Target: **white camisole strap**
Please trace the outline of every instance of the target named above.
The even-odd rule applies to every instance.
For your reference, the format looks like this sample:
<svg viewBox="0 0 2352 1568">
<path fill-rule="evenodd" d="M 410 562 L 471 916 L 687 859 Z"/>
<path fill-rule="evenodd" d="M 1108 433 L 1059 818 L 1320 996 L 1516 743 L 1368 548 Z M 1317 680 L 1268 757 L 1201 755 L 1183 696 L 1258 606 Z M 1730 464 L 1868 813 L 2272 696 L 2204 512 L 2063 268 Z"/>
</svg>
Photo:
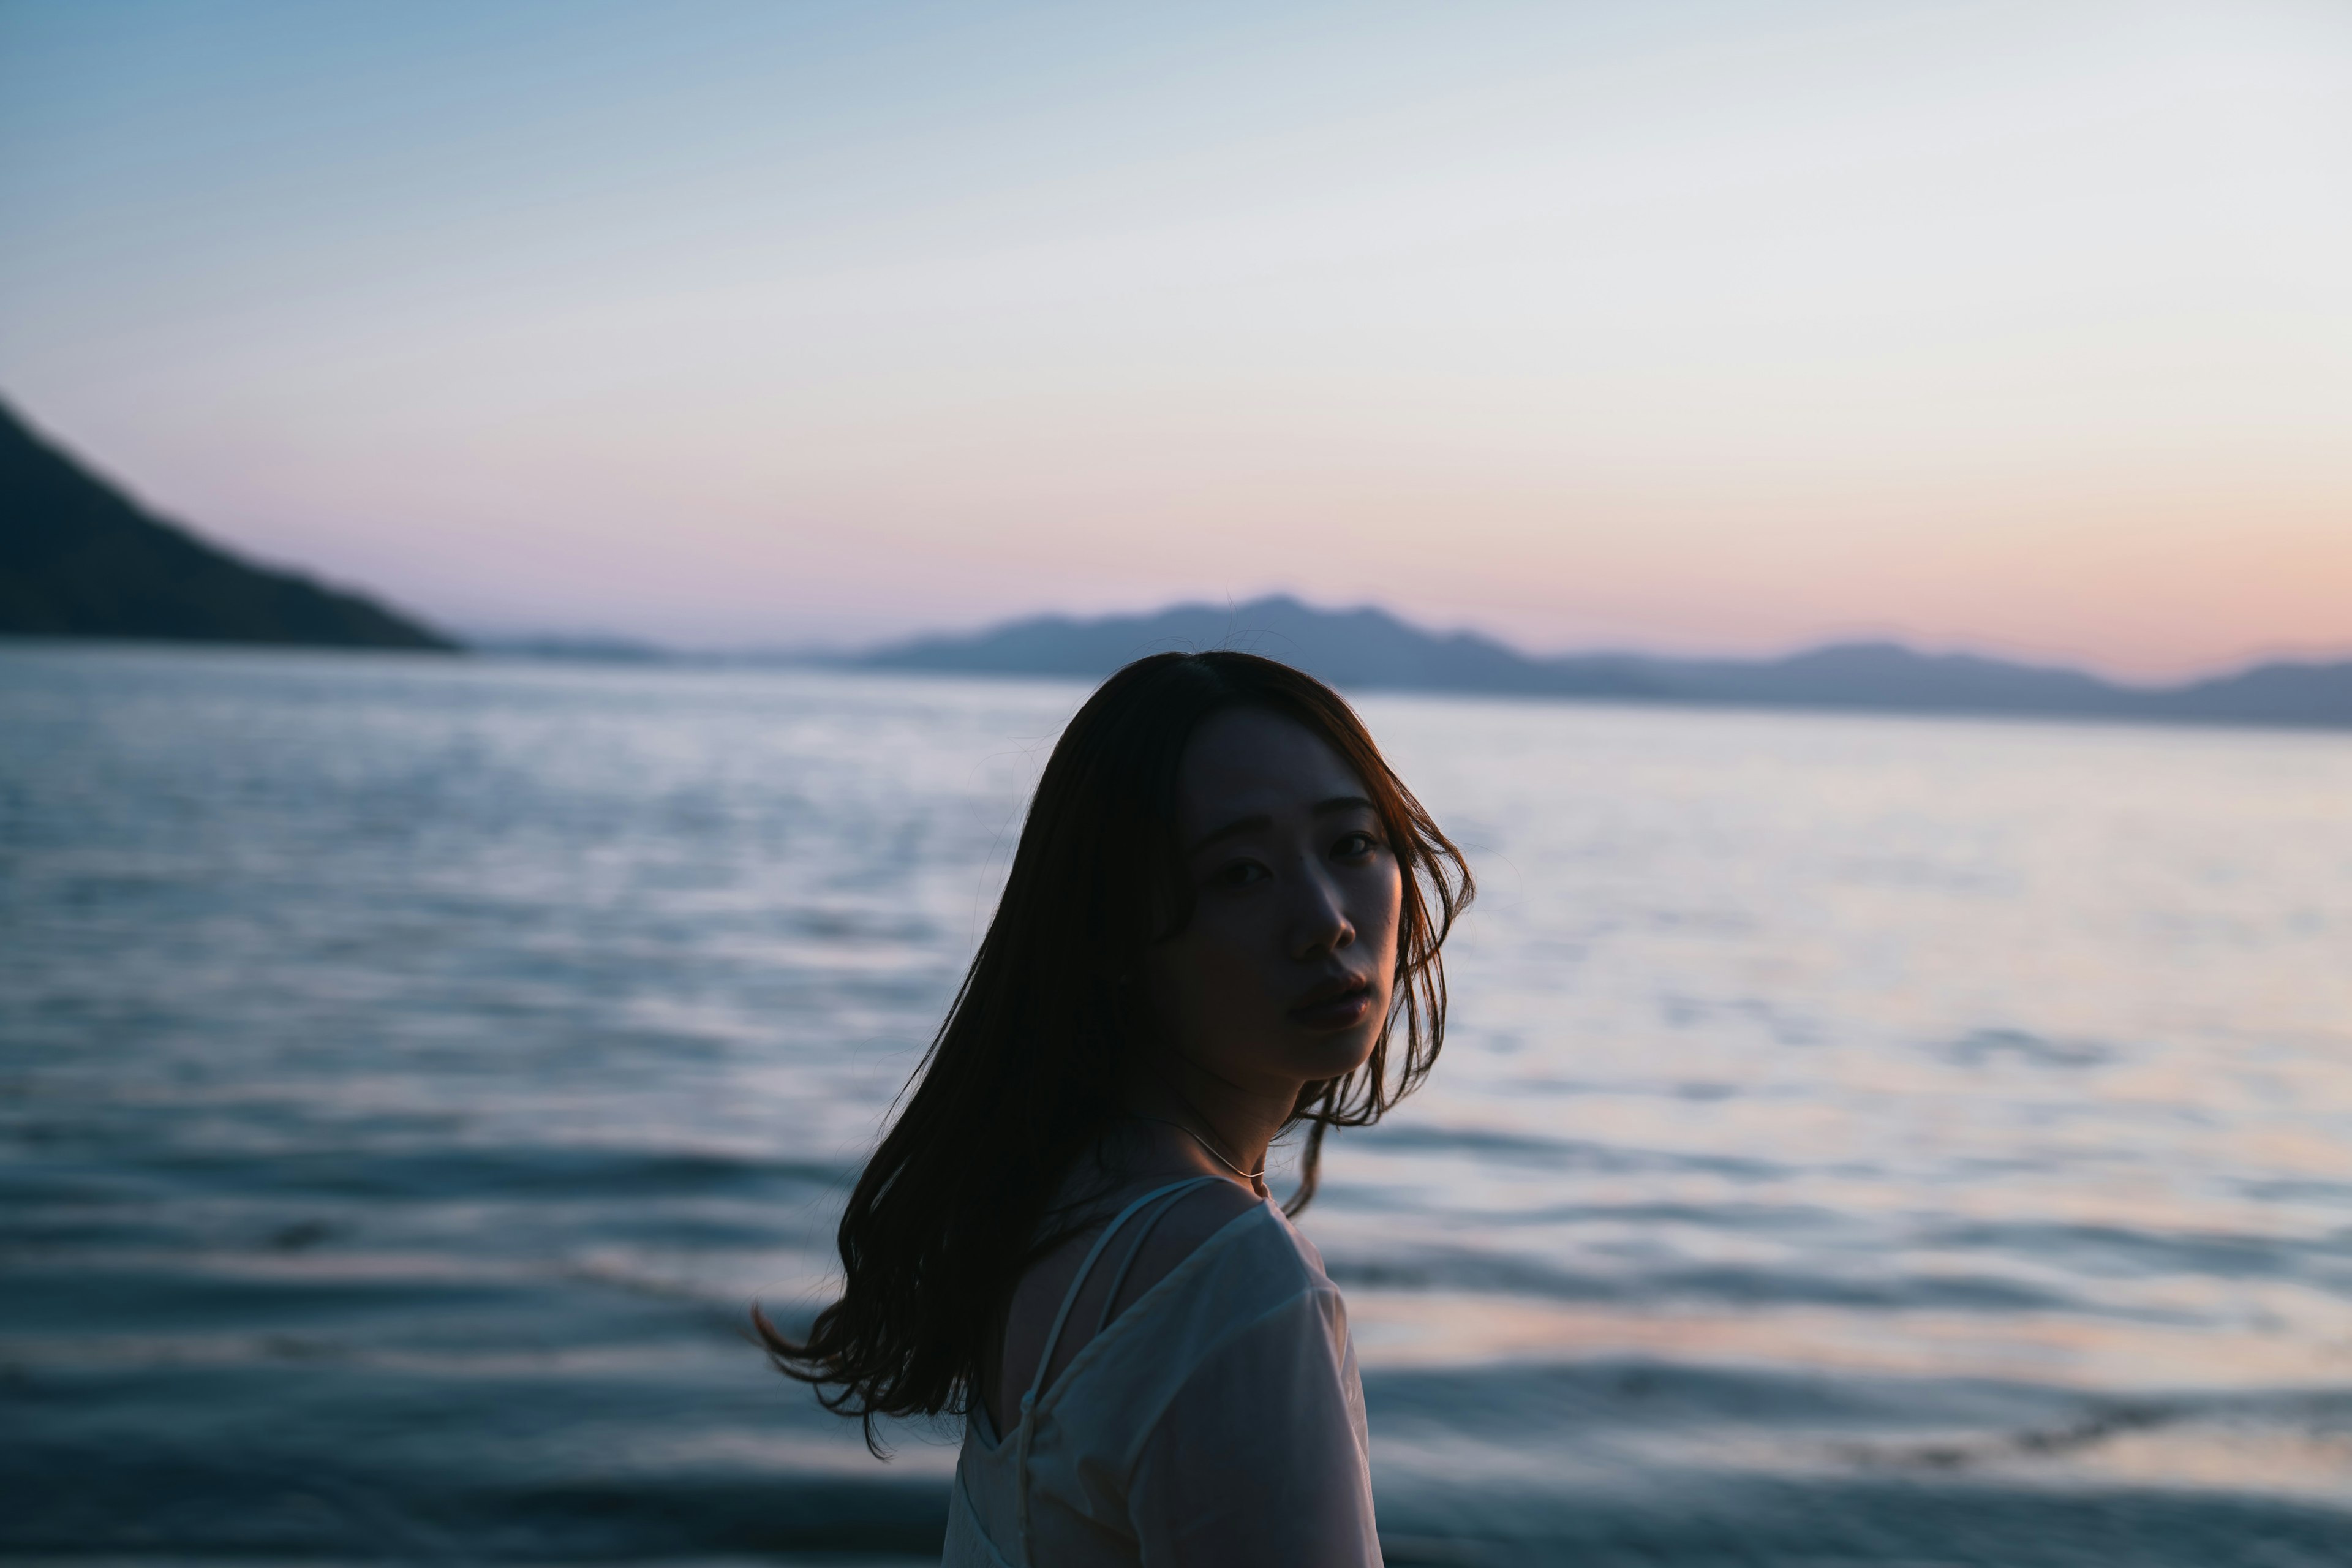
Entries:
<svg viewBox="0 0 2352 1568">
<path fill-rule="evenodd" d="M 1094 1332 L 1098 1336 L 1110 1325 L 1122 1289 L 1137 1263 L 1151 1233 L 1181 1200 L 1183 1194 L 1180 1191 L 1157 1201 L 1156 1206 L 1133 1223 L 1135 1234 L 1127 1244 L 1125 1254 L 1104 1296 L 1102 1307 Z"/>
<path fill-rule="evenodd" d="M 1109 1242 L 1134 1215 L 1157 1199 L 1225 1178 L 1210 1175 L 1190 1178 L 1159 1187 L 1133 1200 L 1115 1215 L 1087 1253 L 1070 1285 L 1054 1320 L 1029 1389 L 1022 1396 L 1014 1473 L 1020 1551 L 1024 1563 L 1028 1559 L 1028 1491 L 1026 1473 L 1034 1405 L 1045 1385 L 1061 1334 L 1081 1290 Z M 1122 1268 L 1120 1284 L 1127 1270 Z"/>
</svg>

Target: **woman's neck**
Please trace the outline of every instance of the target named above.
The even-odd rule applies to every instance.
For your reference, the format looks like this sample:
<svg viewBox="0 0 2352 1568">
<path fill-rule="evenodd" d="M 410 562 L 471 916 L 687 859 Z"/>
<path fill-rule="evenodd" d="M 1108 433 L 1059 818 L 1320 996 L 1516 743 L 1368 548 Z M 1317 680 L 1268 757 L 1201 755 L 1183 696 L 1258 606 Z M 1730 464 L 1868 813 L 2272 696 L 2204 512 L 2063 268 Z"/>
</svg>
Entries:
<svg viewBox="0 0 2352 1568">
<path fill-rule="evenodd" d="M 1267 1193 L 1262 1177 L 1251 1181 L 1244 1173 L 1255 1167 L 1233 1168 L 1203 1143 L 1192 1122 L 1131 1110 L 1106 1130 L 1098 1148 L 1100 1174 L 1089 1180 L 1108 1184 L 1091 1189 L 1088 1202 L 1106 1200 L 1189 1177 L 1211 1176 L 1263 1197 Z"/>
<path fill-rule="evenodd" d="M 1263 1197 L 1267 1193 L 1263 1175 L 1270 1144 L 1286 1123 L 1298 1087 L 1291 1085 L 1286 1096 L 1276 1089 L 1250 1093 L 1174 1061 L 1153 1064 L 1153 1069 L 1136 1074 L 1125 1097 L 1130 1121 L 1153 1131 L 1150 1147 L 1155 1160 L 1167 1159 L 1241 1183 Z"/>
</svg>

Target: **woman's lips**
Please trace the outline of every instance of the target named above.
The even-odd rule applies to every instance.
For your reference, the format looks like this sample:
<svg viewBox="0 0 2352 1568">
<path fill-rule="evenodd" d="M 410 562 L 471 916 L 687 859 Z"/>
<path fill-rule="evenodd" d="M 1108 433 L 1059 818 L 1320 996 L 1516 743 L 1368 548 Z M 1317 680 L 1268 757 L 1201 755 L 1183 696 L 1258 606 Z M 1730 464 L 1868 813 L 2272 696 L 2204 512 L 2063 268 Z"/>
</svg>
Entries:
<svg viewBox="0 0 2352 1568">
<path fill-rule="evenodd" d="M 1369 984 L 1360 983 L 1335 994 L 1301 1004 L 1289 1010 L 1288 1016 L 1303 1026 L 1318 1031 L 1334 1031 L 1352 1026 L 1361 1022 L 1368 1013 L 1370 1000 Z"/>
</svg>

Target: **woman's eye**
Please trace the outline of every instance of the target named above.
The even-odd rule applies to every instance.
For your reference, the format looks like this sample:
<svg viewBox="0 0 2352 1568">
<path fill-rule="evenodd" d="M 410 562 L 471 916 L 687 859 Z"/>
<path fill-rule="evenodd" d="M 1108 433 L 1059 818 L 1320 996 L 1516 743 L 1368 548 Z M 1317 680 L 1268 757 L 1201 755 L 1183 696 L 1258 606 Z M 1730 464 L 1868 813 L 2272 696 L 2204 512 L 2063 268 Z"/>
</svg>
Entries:
<svg viewBox="0 0 2352 1568">
<path fill-rule="evenodd" d="M 1342 858 L 1360 858 L 1370 854 L 1379 847 L 1379 841 L 1370 834 L 1360 831 L 1344 835 L 1334 846 L 1334 854 Z"/>
<path fill-rule="evenodd" d="M 1240 861 L 1227 865 L 1213 874 L 1210 879 L 1213 885 L 1229 887 L 1240 886 L 1254 882 L 1268 875 L 1265 868 L 1253 861 Z"/>
</svg>

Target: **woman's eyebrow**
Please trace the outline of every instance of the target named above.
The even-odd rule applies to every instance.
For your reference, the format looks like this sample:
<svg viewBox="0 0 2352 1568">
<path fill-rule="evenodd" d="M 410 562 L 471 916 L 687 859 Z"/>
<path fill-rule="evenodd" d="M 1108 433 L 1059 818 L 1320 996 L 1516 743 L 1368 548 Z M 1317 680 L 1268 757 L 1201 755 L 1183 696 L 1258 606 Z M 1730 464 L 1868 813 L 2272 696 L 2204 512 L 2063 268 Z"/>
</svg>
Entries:
<svg viewBox="0 0 2352 1568">
<path fill-rule="evenodd" d="M 1373 811 L 1377 809 L 1371 801 L 1361 795 L 1345 795 L 1331 797 L 1318 803 L 1312 808 L 1314 815 L 1320 816 L 1335 812 L 1352 809 Z"/>
<path fill-rule="evenodd" d="M 1190 847 L 1188 853 L 1195 853 L 1226 838 L 1252 832 L 1264 830 L 1271 826 L 1272 818 L 1267 814 L 1258 814 L 1233 820 L 1202 837 Z"/>
<path fill-rule="evenodd" d="M 1273 820 L 1268 814 L 1256 814 L 1233 820 L 1202 837 L 1190 846 L 1187 854 L 1196 853 L 1225 838 L 1269 828 Z M 1336 812 L 1357 809 L 1370 811 L 1377 809 L 1368 798 L 1357 795 L 1328 797 L 1311 807 L 1311 814 L 1319 816 Z"/>
</svg>

